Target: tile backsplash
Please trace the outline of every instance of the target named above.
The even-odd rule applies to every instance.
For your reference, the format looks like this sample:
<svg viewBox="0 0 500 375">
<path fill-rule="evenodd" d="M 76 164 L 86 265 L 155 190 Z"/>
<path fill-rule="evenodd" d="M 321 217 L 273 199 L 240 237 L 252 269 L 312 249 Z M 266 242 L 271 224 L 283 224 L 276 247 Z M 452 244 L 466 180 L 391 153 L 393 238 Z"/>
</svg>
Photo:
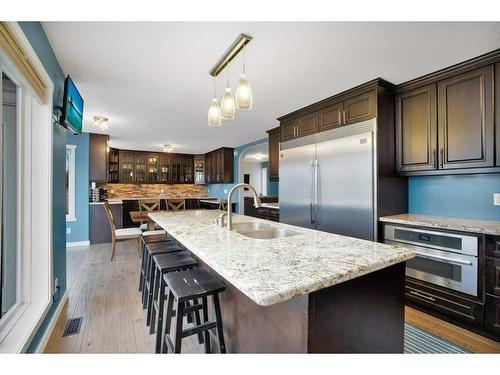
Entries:
<svg viewBox="0 0 500 375">
<path fill-rule="evenodd" d="M 117 198 L 148 197 L 166 196 L 176 198 L 206 196 L 208 196 L 208 189 L 206 185 L 188 184 L 116 184 L 105 184 L 110 199 Z"/>
</svg>

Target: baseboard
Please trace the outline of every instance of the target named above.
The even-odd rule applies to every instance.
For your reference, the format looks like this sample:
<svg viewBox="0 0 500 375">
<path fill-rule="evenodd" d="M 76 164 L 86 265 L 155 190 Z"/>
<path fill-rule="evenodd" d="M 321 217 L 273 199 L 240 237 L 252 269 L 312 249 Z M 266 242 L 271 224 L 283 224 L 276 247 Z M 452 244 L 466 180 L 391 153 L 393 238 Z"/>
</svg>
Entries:
<svg viewBox="0 0 500 375">
<path fill-rule="evenodd" d="M 62 311 L 68 300 L 68 290 L 66 290 L 47 328 L 35 352 L 36 353 L 43 353 L 53 331 Z"/>
<path fill-rule="evenodd" d="M 86 246 L 90 245 L 90 241 L 79 241 L 75 242 L 68 242 L 66 243 L 66 247 L 75 247 Z"/>
</svg>

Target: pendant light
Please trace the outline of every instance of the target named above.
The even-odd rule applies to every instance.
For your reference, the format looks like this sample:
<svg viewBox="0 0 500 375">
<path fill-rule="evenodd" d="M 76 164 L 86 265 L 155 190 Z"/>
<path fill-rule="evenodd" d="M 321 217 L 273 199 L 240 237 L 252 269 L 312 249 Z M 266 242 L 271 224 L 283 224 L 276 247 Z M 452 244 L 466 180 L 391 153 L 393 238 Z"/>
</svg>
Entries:
<svg viewBox="0 0 500 375">
<path fill-rule="evenodd" d="M 236 101 L 236 108 L 239 110 L 252 110 L 252 93 L 251 86 L 249 82 L 246 78 L 246 54 L 244 48 L 243 53 L 243 71 L 238 82 L 235 95 Z"/>
<path fill-rule="evenodd" d="M 221 125 L 221 109 L 218 102 L 217 98 L 216 89 L 216 79 L 214 76 L 214 96 L 208 110 L 208 125 L 211 127 L 220 127 Z"/>
<path fill-rule="evenodd" d="M 227 86 L 225 90 L 225 92 L 221 101 L 221 111 L 222 119 L 229 120 L 231 120 L 235 118 L 236 107 L 235 106 L 235 101 L 233 97 L 231 92 L 231 88 L 229 86 L 229 69 L 227 69 Z"/>
</svg>

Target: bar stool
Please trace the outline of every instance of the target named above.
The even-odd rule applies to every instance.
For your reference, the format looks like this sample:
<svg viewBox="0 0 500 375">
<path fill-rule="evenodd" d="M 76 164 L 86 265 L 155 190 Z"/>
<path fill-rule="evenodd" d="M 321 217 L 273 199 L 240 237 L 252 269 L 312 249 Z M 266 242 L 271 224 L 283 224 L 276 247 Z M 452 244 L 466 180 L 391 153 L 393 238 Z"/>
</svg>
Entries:
<svg viewBox="0 0 500 375">
<path fill-rule="evenodd" d="M 144 264 L 145 264 L 144 269 L 142 297 L 143 309 L 149 308 L 149 296 L 153 293 L 154 281 L 154 271 L 155 263 L 153 259 L 153 256 L 161 254 L 170 253 L 182 252 L 184 249 L 172 241 L 165 241 L 163 242 L 154 242 L 146 244 L 144 254 L 145 255 Z M 149 327 L 150 322 L 148 313 L 147 320 L 147 324 Z"/>
<path fill-rule="evenodd" d="M 211 331 L 216 327 L 220 353 L 226 353 L 219 298 L 219 293 L 225 290 L 224 284 L 219 280 L 203 269 L 198 268 L 181 272 L 164 274 L 163 279 L 164 283 L 162 288 L 169 288 L 163 346 L 162 347 L 162 353 L 168 353 L 169 350 L 175 353 L 180 353 L 182 339 L 196 334 L 204 333 L 205 352 L 210 354 L 210 333 L 215 334 Z M 183 330 L 183 316 L 192 311 L 198 311 L 203 310 L 203 323 L 196 322 L 196 326 Z M 212 296 L 213 304 L 215 315 L 215 321 L 209 321 L 208 314 L 208 304 L 207 297 Z M 175 342 L 173 344 L 170 334 L 171 319 L 175 315 L 176 317 Z M 197 303 L 189 306 L 189 301 L 197 301 L 201 298 L 202 302 L 201 306 Z M 174 300 L 178 304 L 175 312 L 173 308 Z M 159 301 L 160 309 L 164 301 Z M 157 337 L 157 350 L 158 348 L 158 335 Z M 163 314 L 162 308 L 159 314 Z M 160 296 L 164 295 L 160 291 Z"/>
<path fill-rule="evenodd" d="M 199 264 L 198 262 L 185 251 L 178 252 L 164 253 L 152 255 L 152 261 L 151 262 L 153 266 L 150 276 L 150 283 L 153 287 L 149 289 L 147 305 L 147 324 L 150 328 L 150 334 L 154 334 L 156 323 L 160 328 L 163 321 L 163 316 L 158 313 L 158 322 L 156 322 L 156 315 L 159 311 L 159 300 L 160 282 L 164 274 L 171 272 L 174 272 L 191 269 Z"/>
<path fill-rule="evenodd" d="M 140 239 L 142 239 L 142 244 L 141 265 L 141 269 L 139 283 L 139 291 L 142 292 L 145 279 L 147 267 L 146 268 L 147 262 L 149 258 L 149 254 L 146 249 L 146 245 L 149 243 L 161 242 L 165 242 L 170 244 L 174 244 L 173 240 L 166 238 L 161 238 L 154 236 L 144 236 Z"/>
</svg>

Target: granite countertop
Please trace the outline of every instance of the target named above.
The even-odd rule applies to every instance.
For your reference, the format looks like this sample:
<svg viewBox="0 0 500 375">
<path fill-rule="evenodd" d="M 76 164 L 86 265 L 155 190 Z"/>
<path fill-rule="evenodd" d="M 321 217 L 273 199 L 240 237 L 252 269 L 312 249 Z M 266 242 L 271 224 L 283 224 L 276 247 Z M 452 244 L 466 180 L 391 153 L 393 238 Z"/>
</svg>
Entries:
<svg viewBox="0 0 500 375">
<path fill-rule="evenodd" d="M 160 196 L 155 196 L 147 197 L 143 196 L 133 197 L 122 197 L 110 198 L 110 200 L 138 200 L 145 199 L 143 200 L 150 199 L 204 199 L 209 200 L 216 199 L 218 198 L 207 196 L 176 196 L 158 195 Z"/>
<path fill-rule="evenodd" d="M 110 199 L 108 200 L 109 204 L 121 204 L 124 202 L 120 199 Z M 100 202 L 89 202 L 89 205 L 102 205 L 105 203 L 102 201 L 98 201 Z"/>
<path fill-rule="evenodd" d="M 277 202 L 272 202 L 268 203 L 262 203 L 261 206 L 267 208 L 275 209 L 279 209 L 279 203 Z"/>
<path fill-rule="evenodd" d="M 299 233 L 295 236 L 268 240 L 252 239 L 233 231 L 228 233 L 226 228 L 219 228 L 214 223 L 214 219 L 221 212 L 213 210 L 190 210 L 182 212 L 164 212 L 150 213 L 149 216 L 221 276 L 259 305 L 266 306 L 289 300 L 295 297 L 331 286 L 413 258 L 415 254 L 412 250 L 394 247 L 389 245 L 332 234 L 235 214 L 233 216 L 233 223 L 246 222 L 263 222 L 275 227 L 287 229 Z"/>
<path fill-rule="evenodd" d="M 500 235 L 500 222 L 496 221 L 489 221 L 464 218 L 445 217 L 409 214 L 399 214 L 390 216 L 382 217 L 378 220 L 384 222 L 402 224 L 427 227 L 439 229 L 450 230 L 482 234 L 496 235 Z"/>
</svg>

